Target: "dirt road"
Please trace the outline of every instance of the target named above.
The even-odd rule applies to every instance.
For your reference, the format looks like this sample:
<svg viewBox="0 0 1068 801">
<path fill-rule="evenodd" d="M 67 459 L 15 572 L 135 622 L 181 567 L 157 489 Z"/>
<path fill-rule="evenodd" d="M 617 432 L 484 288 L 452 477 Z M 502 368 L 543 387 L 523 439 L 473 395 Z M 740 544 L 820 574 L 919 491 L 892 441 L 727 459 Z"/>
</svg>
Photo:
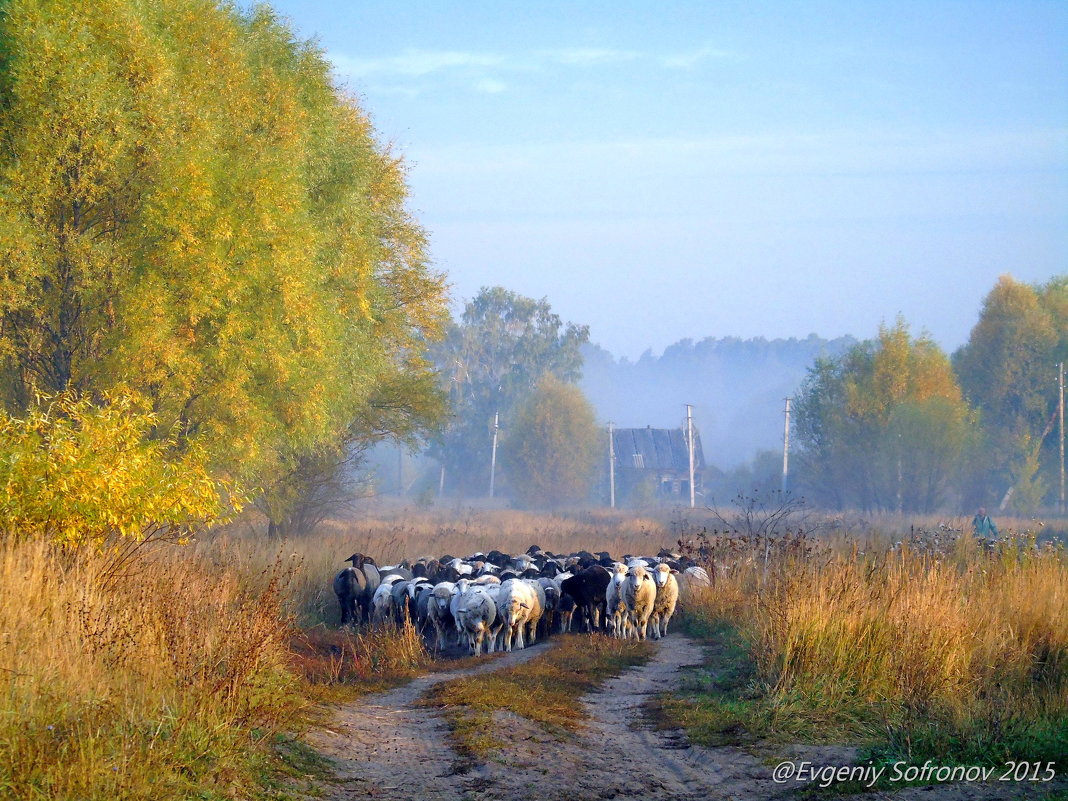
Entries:
<svg viewBox="0 0 1068 801">
<path fill-rule="evenodd" d="M 522 718 L 497 719 L 499 724 L 517 734 L 499 760 L 492 760 L 471 774 L 482 782 L 468 797 L 480 799 L 543 799 L 547 801 L 585 801 L 589 799 L 667 799 L 690 800 L 774 798 L 787 792 L 770 781 L 770 769 L 753 756 L 733 748 L 703 749 L 691 747 L 680 732 L 652 728 L 642 707 L 651 695 L 677 687 L 680 669 L 703 662 L 701 649 L 690 639 L 675 633 L 662 641 L 652 661 L 629 670 L 578 701 L 586 706 L 590 719 L 583 733 L 562 745 Z"/>
<path fill-rule="evenodd" d="M 424 676 L 392 691 L 367 697 L 339 710 L 330 728 L 313 731 L 308 738 L 308 743 L 332 760 L 341 781 L 337 787 L 327 791 L 325 797 L 336 801 L 375 798 L 402 798 L 437 801 L 466 798 L 467 789 L 453 773 L 454 753 L 447 743 L 448 728 L 442 717 L 414 705 L 436 683 L 496 670 L 526 661 L 543 653 L 550 645 L 543 643 L 458 671 L 440 672 Z"/>
<path fill-rule="evenodd" d="M 703 652 L 692 640 L 676 633 L 663 640 L 649 663 L 629 670 L 575 703 L 584 704 L 590 719 L 583 730 L 561 742 L 533 723 L 512 713 L 498 713 L 494 722 L 502 747 L 483 764 L 464 774 L 454 773 L 455 755 L 447 743 L 447 726 L 441 717 L 414 704 L 434 683 L 498 669 L 534 658 L 552 645 L 541 644 L 465 670 L 429 675 L 398 689 L 341 709 L 332 729 L 315 732 L 309 742 L 332 760 L 342 781 L 323 792 L 330 801 L 377 798 L 441 801 L 592 801 L 596 799 L 672 799 L 678 801 L 745 801 L 795 797 L 801 785 L 773 783 L 771 770 L 780 760 L 806 760 L 816 766 L 852 764 L 857 750 L 839 746 L 778 746 L 748 750 L 729 747 L 707 748 L 690 745 L 682 732 L 652 728 L 642 708 L 651 695 L 678 687 L 681 669 L 702 663 Z M 939 801 L 1042 797 L 1046 788 L 1019 786 L 979 787 L 965 785 L 904 789 L 899 793 L 866 794 L 865 801 L 879 799 Z"/>
</svg>

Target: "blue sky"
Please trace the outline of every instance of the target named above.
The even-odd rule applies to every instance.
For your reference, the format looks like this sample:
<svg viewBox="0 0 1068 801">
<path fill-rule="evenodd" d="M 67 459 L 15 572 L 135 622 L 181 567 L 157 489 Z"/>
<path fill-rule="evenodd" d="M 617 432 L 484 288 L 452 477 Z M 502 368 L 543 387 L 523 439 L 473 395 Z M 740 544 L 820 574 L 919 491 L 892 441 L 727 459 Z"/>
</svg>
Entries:
<svg viewBox="0 0 1068 801">
<path fill-rule="evenodd" d="M 870 336 L 901 313 L 916 331 L 927 330 L 948 350 L 965 342 L 983 297 L 1002 273 L 1041 282 L 1068 269 L 1068 2 L 945 2 L 682 2 L 540 3 L 272 2 L 303 38 L 317 37 L 345 86 L 359 96 L 384 141 L 391 142 L 410 164 L 411 206 L 430 233 L 434 262 L 448 273 L 457 302 L 494 283 L 548 301 L 566 319 L 591 325 L 591 340 L 630 358 L 690 336 Z"/>
</svg>

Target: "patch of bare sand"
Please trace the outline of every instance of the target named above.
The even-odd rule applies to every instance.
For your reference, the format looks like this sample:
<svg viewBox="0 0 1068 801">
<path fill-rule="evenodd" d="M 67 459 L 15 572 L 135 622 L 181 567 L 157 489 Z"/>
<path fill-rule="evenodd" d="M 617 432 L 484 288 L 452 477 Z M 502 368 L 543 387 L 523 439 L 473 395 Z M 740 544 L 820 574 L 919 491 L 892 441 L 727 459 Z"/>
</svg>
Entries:
<svg viewBox="0 0 1068 801">
<path fill-rule="evenodd" d="M 682 668 L 703 664 L 704 650 L 684 635 L 674 634 L 662 641 L 653 659 L 606 682 L 599 690 L 576 701 L 585 705 L 590 718 L 583 730 L 560 741 L 530 721 L 510 713 L 498 713 L 494 720 L 503 745 L 490 759 L 466 776 L 469 798 L 484 801 L 598 801 L 602 799 L 649 799 L 681 801 L 767 801 L 797 797 L 803 785 L 796 783 L 776 784 L 771 777 L 775 765 L 784 760 L 806 761 L 815 766 L 845 766 L 855 764 L 858 748 L 838 745 L 785 745 L 761 743 L 744 749 L 732 747 L 707 748 L 690 744 L 682 731 L 654 727 L 643 709 L 651 695 L 679 688 Z M 905 788 L 897 792 L 867 793 L 855 797 L 864 801 L 950 801 L 1045 798 L 1051 785 L 984 786 L 963 784 Z"/>
<path fill-rule="evenodd" d="M 414 702 L 436 684 L 456 678 L 497 670 L 523 662 L 544 652 L 548 645 L 540 643 L 466 669 L 425 675 L 389 692 L 369 696 L 337 710 L 331 726 L 310 732 L 307 741 L 334 764 L 339 781 L 334 787 L 325 787 L 323 797 L 332 801 L 378 798 L 448 801 L 466 798 L 466 785 L 451 773 L 456 753 L 447 745 L 448 725 L 441 716 L 414 706 Z"/>
<path fill-rule="evenodd" d="M 595 799 L 675 799 L 689 801 L 709 799 L 743 799 L 784 797 L 791 790 L 772 783 L 768 766 L 752 755 L 735 748 L 700 749 L 691 746 L 680 731 L 653 729 L 642 708 L 650 696 L 678 687 L 680 667 L 702 664 L 703 652 L 691 639 L 675 633 L 663 640 L 652 660 L 605 683 L 600 690 L 575 701 L 584 704 L 590 719 L 584 729 L 559 744 L 529 722 L 511 715 L 501 728 L 512 733 L 509 744 L 484 765 L 471 772 L 484 782 L 470 797 L 480 799 L 541 799 L 545 801 L 591 801 Z"/>
</svg>

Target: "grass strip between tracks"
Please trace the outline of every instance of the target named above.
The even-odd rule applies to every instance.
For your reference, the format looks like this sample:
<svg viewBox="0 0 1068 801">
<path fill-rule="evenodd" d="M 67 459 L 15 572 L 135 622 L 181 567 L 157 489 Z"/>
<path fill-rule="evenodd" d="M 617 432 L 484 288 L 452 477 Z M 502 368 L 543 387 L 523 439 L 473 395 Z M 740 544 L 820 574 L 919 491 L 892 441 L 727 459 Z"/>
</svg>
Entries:
<svg viewBox="0 0 1068 801">
<path fill-rule="evenodd" d="M 457 771 L 463 772 L 500 745 L 494 736 L 493 717 L 495 712 L 508 711 L 536 723 L 554 737 L 562 738 L 579 727 L 587 715 L 578 697 L 594 690 L 606 680 L 633 666 L 643 664 L 652 657 L 656 647 L 652 642 L 620 641 L 602 635 L 574 634 L 555 638 L 552 648 L 527 662 L 497 671 L 450 680 L 434 687 L 422 701 L 422 705 L 443 709 L 451 730 L 451 743 L 458 756 Z"/>
</svg>

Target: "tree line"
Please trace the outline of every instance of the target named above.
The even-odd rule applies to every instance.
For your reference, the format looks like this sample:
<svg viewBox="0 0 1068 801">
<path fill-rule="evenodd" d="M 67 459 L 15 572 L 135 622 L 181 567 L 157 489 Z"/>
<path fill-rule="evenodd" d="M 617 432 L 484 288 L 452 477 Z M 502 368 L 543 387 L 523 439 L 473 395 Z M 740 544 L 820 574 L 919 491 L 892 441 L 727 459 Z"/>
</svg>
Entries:
<svg viewBox="0 0 1068 801">
<path fill-rule="evenodd" d="M 926 335 L 912 336 L 904 320 L 881 328 L 876 339 L 856 345 L 840 358 L 818 360 L 801 387 L 795 405 L 799 468 L 795 488 L 823 507 L 872 510 L 929 512 L 951 503 L 961 506 L 1004 505 L 1024 514 L 1058 503 L 1060 480 L 1059 444 L 1056 429 L 1058 402 L 1058 364 L 1068 359 L 1068 276 L 1056 277 L 1044 284 L 1030 285 L 1004 276 L 988 294 L 966 344 L 949 357 Z"/>
<path fill-rule="evenodd" d="M 310 528 L 353 491 L 351 465 L 379 441 L 428 442 L 447 492 L 485 495 L 495 434 L 500 440 L 500 489 L 521 503 L 553 507 L 587 500 L 605 443 L 590 405 L 578 388 L 589 328 L 560 320 L 548 304 L 497 287 L 484 289 L 450 321 L 444 279 L 429 263 L 425 233 L 406 207 L 405 165 L 376 135 L 364 109 L 334 80 L 321 48 L 300 39 L 265 5 L 246 10 L 208 0 L 66 4 L 55 0 L 7 0 L 0 4 L 0 481 L 0 527 L 10 533 L 43 531 L 66 541 L 159 530 L 182 537 L 190 520 L 213 523 L 250 501 L 260 507 L 275 535 Z M 903 320 L 837 357 L 817 360 L 796 398 L 799 486 L 822 506 L 928 511 L 951 499 L 992 503 L 1005 496 L 1021 511 L 1050 503 L 1055 491 L 1055 365 L 1068 355 L 1068 277 L 1034 287 L 1004 277 L 989 294 L 968 343 L 950 359 L 925 334 L 913 338 Z"/>
<path fill-rule="evenodd" d="M 440 489 L 457 496 L 485 496 L 491 481 L 495 433 L 500 441 L 500 470 L 492 477 L 496 489 L 522 504 L 546 508 L 587 501 L 596 468 L 601 436 L 593 407 L 575 383 L 581 378 L 582 348 L 590 335 L 586 326 L 563 322 L 551 309 L 547 299 L 535 300 L 499 287 L 489 287 L 467 302 L 459 320 L 449 324 L 446 336 L 431 349 L 450 407 L 449 418 L 427 452 L 441 464 Z"/>
<path fill-rule="evenodd" d="M 913 335 L 904 318 L 882 327 L 874 339 L 853 343 L 839 355 L 816 358 L 793 399 L 793 461 L 790 490 L 822 508 L 901 512 L 931 512 L 939 509 L 1002 504 L 1021 514 L 1056 505 L 1059 495 L 1058 364 L 1068 358 L 1068 275 L 1035 286 L 1003 276 L 988 293 L 967 343 L 950 356 L 926 334 Z M 603 471 L 605 435 L 596 429 L 594 412 L 573 383 L 580 378 L 588 332 L 584 326 L 564 325 L 545 300 L 535 301 L 498 288 L 482 290 L 432 353 L 451 401 L 449 422 L 429 453 L 443 465 L 442 487 L 450 494 L 484 496 L 488 490 L 495 421 L 504 421 L 500 429 L 504 490 L 521 503 L 548 506 L 593 500 L 589 493 Z M 781 484 L 781 453 L 759 453 L 752 464 L 723 475 L 712 469 L 704 484 L 720 500 L 745 490 L 771 491 Z"/>
</svg>

